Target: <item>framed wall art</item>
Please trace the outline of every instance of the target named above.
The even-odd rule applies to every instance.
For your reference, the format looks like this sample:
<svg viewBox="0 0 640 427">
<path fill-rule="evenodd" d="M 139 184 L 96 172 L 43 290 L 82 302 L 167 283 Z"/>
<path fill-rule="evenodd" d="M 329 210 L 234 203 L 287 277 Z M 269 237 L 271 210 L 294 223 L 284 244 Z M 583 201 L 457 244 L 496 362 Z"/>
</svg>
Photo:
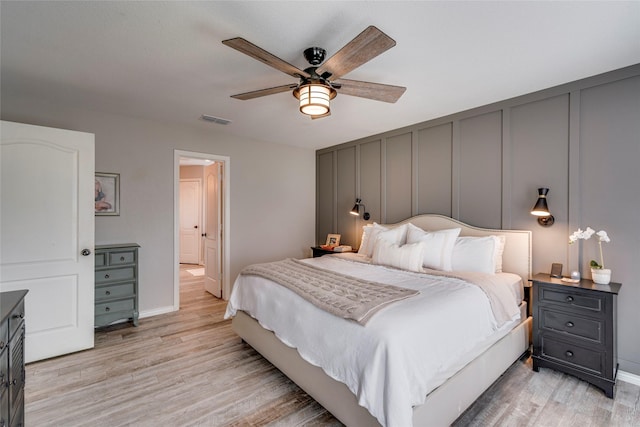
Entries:
<svg viewBox="0 0 640 427">
<path fill-rule="evenodd" d="M 95 172 L 95 216 L 118 216 L 120 213 L 120 175 L 116 173 L 103 173 Z"/>
</svg>

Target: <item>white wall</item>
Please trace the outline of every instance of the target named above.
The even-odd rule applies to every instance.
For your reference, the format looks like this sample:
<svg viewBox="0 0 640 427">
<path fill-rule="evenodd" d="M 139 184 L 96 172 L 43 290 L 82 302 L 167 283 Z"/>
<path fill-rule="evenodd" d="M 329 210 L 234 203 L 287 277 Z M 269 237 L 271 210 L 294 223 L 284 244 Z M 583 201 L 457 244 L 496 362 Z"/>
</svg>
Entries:
<svg viewBox="0 0 640 427">
<path fill-rule="evenodd" d="M 308 255 L 315 240 L 315 151 L 257 141 L 247 141 L 225 134 L 220 126 L 194 120 L 194 126 L 184 126 L 67 107 L 39 100 L 2 96 L 2 120 L 5 120 L 95 133 L 96 171 L 119 173 L 121 180 L 121 214 L 115 217 L 96 217 L 96 244 L 136 242 L 140 245 L 140 311 L 144 313 L 167 309 L 173 305 L 174 205 L 173 192 L 174 178 L 173 173 L 175 149 L 213 154 L 230 157 L 231 171 L 231 239 L 230 274 L 233 281 L 241 269 L 248 264 L 290 257 L 300 258 Z"/>
</svg>

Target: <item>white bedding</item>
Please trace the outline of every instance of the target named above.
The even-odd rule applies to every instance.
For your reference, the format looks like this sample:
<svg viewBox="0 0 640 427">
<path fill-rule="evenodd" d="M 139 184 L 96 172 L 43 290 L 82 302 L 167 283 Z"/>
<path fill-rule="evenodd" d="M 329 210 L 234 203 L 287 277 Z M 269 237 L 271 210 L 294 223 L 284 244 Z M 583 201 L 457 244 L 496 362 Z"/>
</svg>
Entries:
<svg viewBox="0 0 640 427">
<path fill-rule="evenodd" d="M 423 403 L 426 395 L 501 337 L 519 321 L 519 309 L 512 320 L 499 328 L 490 307 L 489 301 L 483 290 L 462 280 L 408 272 L 382 266 L 350 261 L 359 256 L 342 254 L 304 260 L 313 265 L 369 280 L 419 290 L 420 294 L 382 309 L 364 326 L 337 317 L 317 308 L 286 288 L 256 276 L 238 276 L 224 317 L 231 317 L 240 309 L 258 320 L 263 327 L 274 332 L 281 341 L 297 350 L 304 359 L 321 368 L 331 377 L 346 384 L 365 408 L 384 426 L 410 426 L 412 422 L 412 407 Z M 507 273 L 496 274 L 507 288 L 513 289 L 513 282 L 520 280 L 519 276 Z M 514 291 L 500 293 L 511 296 L 510 303 L 517 307 L 518 299 Z"/>
</svg>

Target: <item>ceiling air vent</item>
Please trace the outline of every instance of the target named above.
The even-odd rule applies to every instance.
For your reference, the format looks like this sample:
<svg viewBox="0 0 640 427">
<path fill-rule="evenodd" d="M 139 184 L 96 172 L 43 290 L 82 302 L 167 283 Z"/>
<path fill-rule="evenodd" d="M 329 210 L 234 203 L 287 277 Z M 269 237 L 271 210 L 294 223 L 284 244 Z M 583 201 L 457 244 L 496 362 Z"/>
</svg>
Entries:
<svg viewBox="0 0 640 427">
<path fill-rule="evenodd" d="M 199 118 L 202 120 L 222 125 L 226 125 L 232 122 L 231 121 L 231 120 L 226 119 L 213 116 L 204 114 Z"/>
</svg>

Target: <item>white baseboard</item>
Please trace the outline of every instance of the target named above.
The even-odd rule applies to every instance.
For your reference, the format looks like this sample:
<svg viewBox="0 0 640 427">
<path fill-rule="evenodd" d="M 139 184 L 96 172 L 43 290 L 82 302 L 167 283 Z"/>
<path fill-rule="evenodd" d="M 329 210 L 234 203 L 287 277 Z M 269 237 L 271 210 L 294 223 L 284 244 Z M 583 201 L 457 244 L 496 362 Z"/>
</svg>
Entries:
<svg viewBox="0 0 640 427">
<path fill-rule="evenodd" d="M 621 381 L 627 382 L 635 385 L 640 386 L 640 375 L 636 375 L 628 372 L 622 371 L 618 371 L 617 375 L 617 379 Z"/>
<path fill-rule="evenodd" d="M 168 313 L 175 311 L 176 311 L 173 306 L 165 306 L 167 307 L 162 307 L 152 310 L 145 311 L 141 311 L 139 314 L 139 318 L 145 318 Z"/>
</svg>

